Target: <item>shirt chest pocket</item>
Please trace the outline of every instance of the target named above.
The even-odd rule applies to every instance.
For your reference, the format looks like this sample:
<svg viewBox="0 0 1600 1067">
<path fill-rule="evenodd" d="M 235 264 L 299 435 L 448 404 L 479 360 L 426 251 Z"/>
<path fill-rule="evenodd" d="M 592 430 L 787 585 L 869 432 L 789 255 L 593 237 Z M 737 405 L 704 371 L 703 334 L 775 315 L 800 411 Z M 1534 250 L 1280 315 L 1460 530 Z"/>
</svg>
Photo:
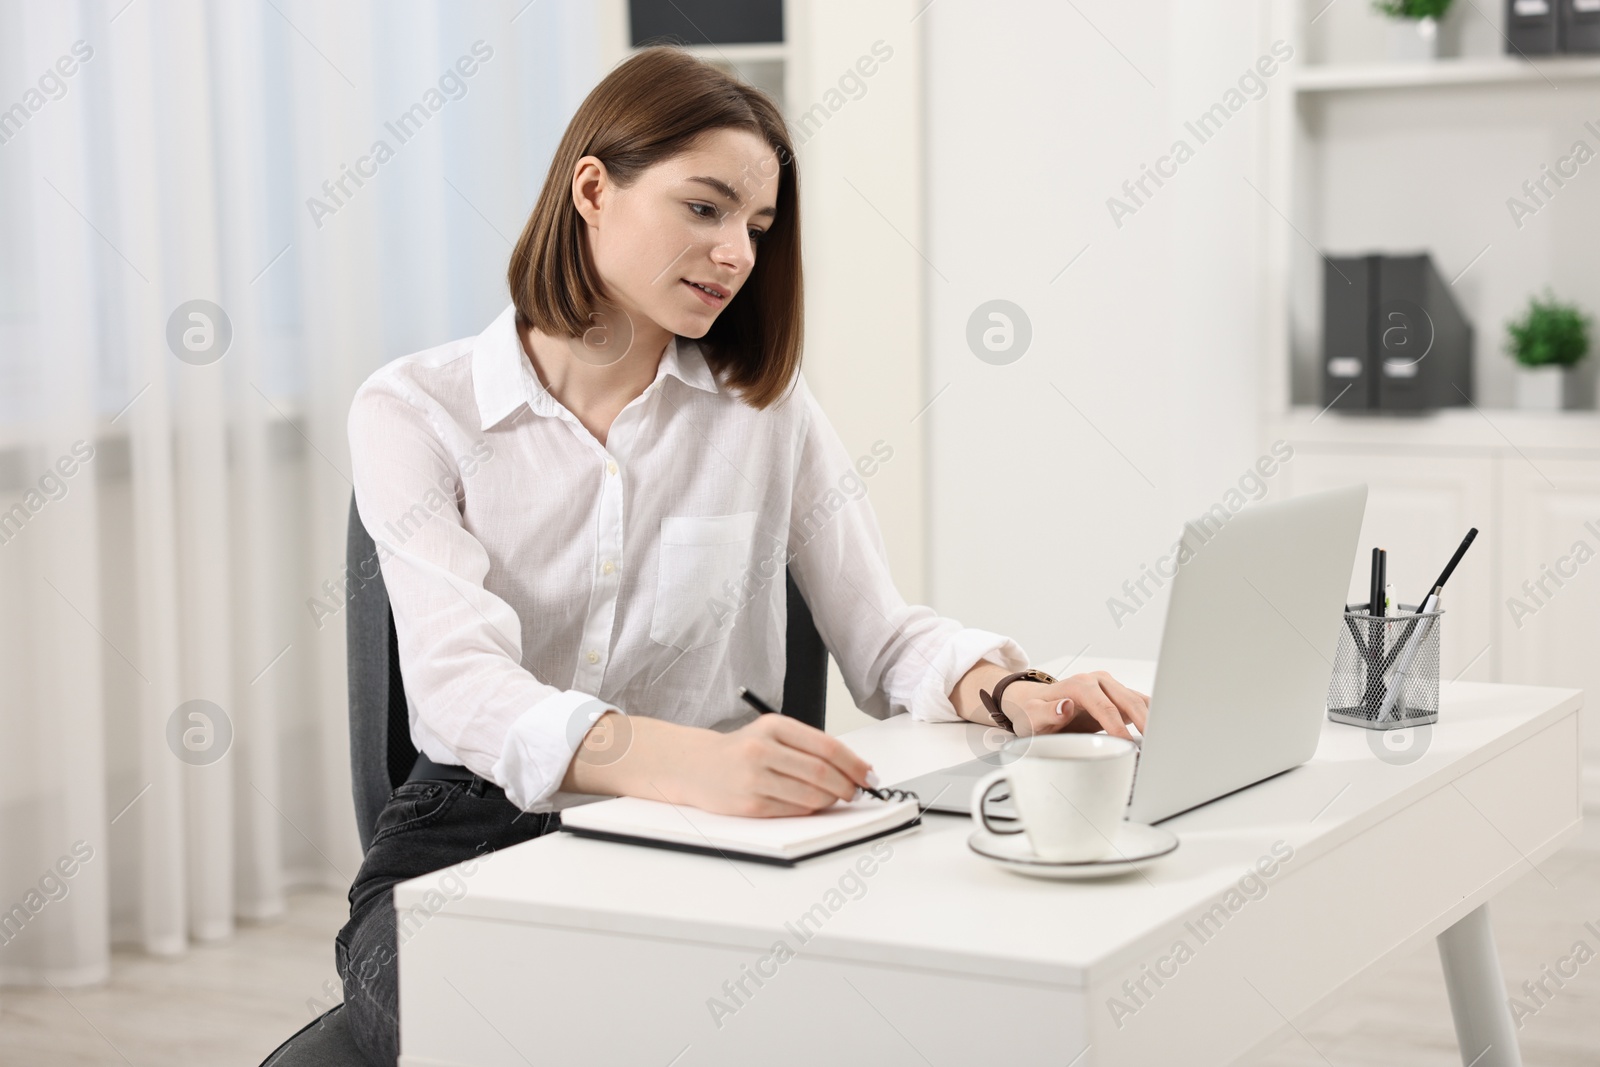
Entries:
<svg viewBox="0 0 1600 1067">
<path fill-rule="evenodd" d="M 651 622 L 651 639 L 686 651 L 723 641 L 731 634 L 739 601 L 736 591 L 749 564 L 756 517 L 755 510 L 728 515 L 703 517 L 667 517 L 662 520 L 656 595 Z"/>
</svg>

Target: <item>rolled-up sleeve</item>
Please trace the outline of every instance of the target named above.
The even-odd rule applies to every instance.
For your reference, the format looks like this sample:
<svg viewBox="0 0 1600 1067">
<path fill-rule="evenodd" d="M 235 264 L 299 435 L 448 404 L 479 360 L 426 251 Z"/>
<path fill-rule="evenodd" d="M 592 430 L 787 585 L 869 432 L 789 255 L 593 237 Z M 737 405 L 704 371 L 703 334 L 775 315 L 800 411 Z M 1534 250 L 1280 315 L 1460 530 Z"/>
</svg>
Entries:
<svg viewBox="0 0 1600 1067">
<path fill-rule="evenodd" d="M 1014 671 L 1028 667 L 1026 652 L 1012 639 L 941 616 L 928 606 L 907 604 L 893 583 L 880 529 L 865 490 L 867 479 L 892 452 L 879 448 L 853 460 L 802 377 L 793 398 L 805 405 L 789 533 L 790 568 L 858 708 L 879 719 L 904 711 L 921 722 L 963 721 L 948 697 L 961 677 L 979 661 L 988 661 Z"/>
<path fill-rule="evenodd" d="M 591 724 L 609 706 L 589 694 L 545 684 L 522 665 L 521 624 L 513 607 L 484 586 L 491 562 L 485 547 L 463 524 L 461 466 L 451 453 L 466 454 L 470 443 L 445 440 L 433 421 L 430 403 L 401 377 L 378 374 L 363 384 L 354 397 L 347 424 L 358 515 L 374 539 L 395 622 L 402 678 L 427 756 L 441 762 L 457 763 L 504 788 L 507 798 L 526 811 L 549 810 L 551 797 L 582 795 L 557 792 L 571 760 Z M 433 738 L 446 750 L 434 751 Z"/>
</svg>

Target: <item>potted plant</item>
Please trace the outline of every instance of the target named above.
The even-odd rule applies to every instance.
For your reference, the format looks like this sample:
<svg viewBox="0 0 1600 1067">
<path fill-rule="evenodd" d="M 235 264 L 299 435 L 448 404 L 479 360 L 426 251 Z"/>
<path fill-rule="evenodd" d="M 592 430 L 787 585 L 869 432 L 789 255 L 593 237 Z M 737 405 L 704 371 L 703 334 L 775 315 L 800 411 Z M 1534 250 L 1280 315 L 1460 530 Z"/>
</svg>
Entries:
<svg viewBox="0 0 1600 1067">
<path fill-rule="evenodd" d="M 1518 364 L 1517 387 L 1517 407 L 1538 410 L 1592 408 L 1595 402 L 1593 374 L 1576 370 L 1584 360 L 1589 350 L 1589 318 L 1574 305 L 1557 302 L 1547 287 L 1544 301 L 1532 296 L 1525 313 L 1507 323 L 1507 349 Z M 1581 370 L 1589 371 L 1587 363 Z"/>
<path fill-rule="evenodd" d="M 1439 55 L 1439 23 L 1451 6 L 1452 0 L 1373 0 L 1373 6 L 1393 20 L 1390 29 L 1390 52 L 1393 59 L 1401 61 L 1431 60 Z"/>
</svg>

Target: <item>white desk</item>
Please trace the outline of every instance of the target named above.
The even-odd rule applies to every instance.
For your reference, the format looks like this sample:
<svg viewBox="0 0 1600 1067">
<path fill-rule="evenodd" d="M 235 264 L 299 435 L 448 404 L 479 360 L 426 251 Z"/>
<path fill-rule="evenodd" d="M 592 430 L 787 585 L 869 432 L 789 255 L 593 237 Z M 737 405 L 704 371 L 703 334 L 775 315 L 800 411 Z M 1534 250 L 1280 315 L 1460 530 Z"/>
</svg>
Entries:
<svg viewBox="0 0 1600 1067">
<path fill-rule="evenodd" d="M 1578 691 L 1459 682 L 1446 687 L 1440 721 L 1423 756 L 1404 765 L 1376 759 L 1363 729 L 1328 723 L 1311 763 L 1164 823 L 1182 838 L 1179 850 L 1140 871 L 1097 883 L 1044 882 L 998 869 L 966 848 L 970 819 L 927 813 L 920 827 L 785 868 L 551 834 L 493 855 L 468 874 L 439 872 L 397 886 L 397 908 L 424 907 L 400 947 L 402 1065 L 522 1066 L 547 1063 L 691 1067 L 704 1064 L 1069 1065 L 1226 1064 L 1288 1030 L 1289 1021 L 1394 955 L 1437 935 L 1466 1064 L 1519 1064 L 1484 904 L 1580 831 Z M 914 723 L 902 715 L 844 735 L 888 783 L 969 757 L 979 726 Z M 1102 667 L 1141 689 L 1151 680 L 1151 662 L 1076 662 L 1075 671 Z M 715 1018 L 712 997 L 734 1010 Z"/>
</svg>

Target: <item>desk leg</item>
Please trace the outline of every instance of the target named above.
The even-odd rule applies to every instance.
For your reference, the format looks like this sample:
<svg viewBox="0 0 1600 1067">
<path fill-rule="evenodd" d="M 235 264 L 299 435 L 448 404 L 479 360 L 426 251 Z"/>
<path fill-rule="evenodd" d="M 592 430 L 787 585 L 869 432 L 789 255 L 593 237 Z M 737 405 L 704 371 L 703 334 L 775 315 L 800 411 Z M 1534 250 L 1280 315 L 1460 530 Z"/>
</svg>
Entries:
<svg viewBox="0 0 1600 1067">
<path fill-rule="evenodd" d="M 1439 934 L 1437 942 L 1463 1065 L 1467 1067 L 1521 1067 L 1522 1062 L 1485 903 Z"/>
</svg>

